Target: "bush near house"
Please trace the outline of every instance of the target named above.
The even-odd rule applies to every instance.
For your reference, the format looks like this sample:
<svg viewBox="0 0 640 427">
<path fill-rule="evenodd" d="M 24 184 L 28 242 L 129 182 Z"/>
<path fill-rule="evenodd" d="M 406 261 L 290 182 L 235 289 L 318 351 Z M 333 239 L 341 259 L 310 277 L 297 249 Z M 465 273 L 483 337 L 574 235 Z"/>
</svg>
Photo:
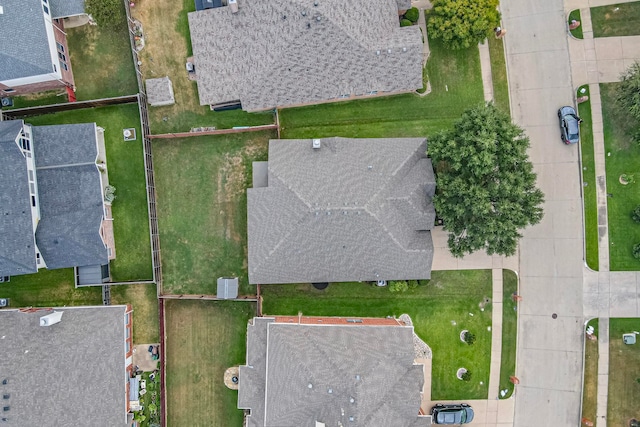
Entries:
<svg viewBox="0 0 640 427">
<path fill-rule="evenodd" d="M 405 27 L 412 26 L 413 24 L 410 20 L 406 19 L 401 19 L 400 21 L 400 25 L 401 27 Z"/>
<path fill-rule="evenodd" d="M 427 26 L 428 32 L 431 37 L 441 39 L 449 49 L 462 49 L 472 47 L 483 41 L 494 28 L 500 25 L 500 14 L 497 9 L 500 0 L 432 0 L 433 9 L 429 12 Z"/>
<path fill-rule="evenodd" d="M 405 19 L 409 20 L 410 22 L 415 23 L 418 21 L 419 17 L 419 11 L 417 8 L 413 7 L 406 11 L 404 15 Z"/>
</svg>

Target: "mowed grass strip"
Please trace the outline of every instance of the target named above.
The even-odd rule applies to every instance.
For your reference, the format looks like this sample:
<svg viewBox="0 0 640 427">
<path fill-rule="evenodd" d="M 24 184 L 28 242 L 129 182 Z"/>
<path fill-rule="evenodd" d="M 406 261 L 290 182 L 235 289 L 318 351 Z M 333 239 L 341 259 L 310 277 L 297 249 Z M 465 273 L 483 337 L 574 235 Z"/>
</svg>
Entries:
<svg viewBox="0 0 640 427">
<path fill-rule="evenodd" d="M 167 413 L 169 426 L 220 427 L 241 427 L 243 423 L 243 412 L 237 408 L 237 400 L 238 392 L 228 389 L 223 382 L 224 371 L 230 367 L 246 363 L 246 331 L 248 320 L 255 315 L 255 304 L 242 302 L 214 302 L 210 301 L 168 300 L 165 307 L 167 368 L 166 372 L 167 400 L 168 404 Z"/>
<path fill-rule="evenodd" d="M 640 398 L 640 385 L 638 380 L 640 376 L 640 342 L 633 345 L 627 345 L 622 342 L 622 334 L 640 330 L 640 319 L 636 318 L 623 319 L 619 318 L 611 318 L 609 326 L 610 339 L 609 348 L 609 372 L 608 395 L 607 424 L 611 426 L 626 426 L 631 418 L 640 419 L 640 409 L 638 405 Z"/>
<path fill-rule="evenodd" d="M 576 10 L 571 11 L 568 18 L 568 25 L 570 25 L 572 21 L 573 20 L 577 20 L 575 21 L 581 22 L 581 14 L 579 9 L 574 9 Z M 583 39 L 583 37 L 582 22 L 581 25 L 575 29 L 571 30 L 570 31 L 571 35 L 576 38 L 579 39 Z"/>
<path fill-rule="evenodd" d="M 70 57 L 76 88 L 76 96 L 78 100 L 87 100 L 120 96 L 138 93 L 138 88 L 130 43 L 124 3 L 120 2 L 117 14 L 112 17 L 114 28 L 89 25 L 66 29 L 69 51 L 65 54 Z"/>
<path fill-rule="evenodd" d="M 27 118 L 25 122 L 37 125 L 50 125 L 94 122 L 105 129 L 104 137 L 107 154 L 107 166 L 110 185 L 116 186 L 116 198 L 112 205 L 113 220 L 116 250 L 116 259 L 110 262 L 113 281 L 131 281 L 152 280 L 152 270 L 145 174 L 139 115 L 137 103 L 115 106 L 70 111 Z M 138 136 L 136 141 L 124 142 L 122 130 L 126 128 L 135 128 Z"/>
<path fill-rule="evenodd" d="M 313 106 L 282 109 L 280 115 L 283 138 L 315 138 L 339 136 L 356 138 L 369 137 L 413 137 L 428 136 L 451 126 L 454 120 L 458 119 L 463 111 L 483 102 L 483 92 L 478 49 L 474 47 L 469 49 L 454 51 L 445 49 L 440 40 L 428 40 L 431 52 L 426 69 L 432 89 L 431 93 L 423 97 L 415 93 L 359 100 L 321 104 Z"/>
<path fill-rule="evenodd" d="M 274 132 L 250 132 L 238 134 L 159 140 L 153 142 L 154 162 L 163 268 L 163 294 L 215 294 L 217 277 L 240 277 L 240 294 L 255 294 L 255 286 L 248 286 L 247 267 L 247 208 L 246 188 L 252 186 L 252 161 L 267 161 L 268 139 L 277 137 Z"/>
<path fill-rule="evenodd" d="M 509 398 L 512 394 L 514 390 L 514 385 L 510 381 L 510 376 L 514 376 L 516 367 L 517 337 L 517 302 L 513 300 L 513 295 L 517 294 L 518 284 L 518 278 L 515 272 L 508 270 L 503 270 L 503 301 L 502 346 L 500 376 L 500 381 L 499 396 L 504 399 Z M 504 397 L 500 392 L 506 390 Z"/>
<path fill-rule="evenodd" d="M 594 37 L 604 37 L 640 35 L 640 1 L 633 1 L 635 2 L 622 3 L 596 7 L 591 7 L 591 19 L 594 33 Z"/>
<path fill-rule="evenodd" d="M 595 171 L 595 160 L 591 104 L 590 100 L 585 102 L 578 104 L 578 116 L 584 120 L 579 129 L 581 133 L 580 142 L 580 146 L 582 161 L 582 173 L 584 205 L 585 229 L 586 261 L 589 268 L 595 271 L 599 269 L 598 221 L 597 192 L 597 185 Z M 589 89 L 588 85 L 583 85 L 578 90 L 577 96 L 589 96 Z"/>
<path fill-rule="evenodd" d="M 585 339 L 584 368 L 583 390 L 582 409 L 582 417 L 595 423 L 597 413 L 597 390 L 598 368 L 598 360 L 599 356 L 598 349 L 598 340 Z M 594 335 L 598 338 L 598 318 L 589 320 L 586 326 L 593 326 L 595 330 Z"/>
<path fill-rule="evenodd" d="M 508 82 L 505 55 L 503 41 L 504 40 L 489 36 L 488 41 L 491 64 L 492 80 L 493 86 L 494 102 L 495 106 L 510 116 L 510 104 Z"/>
<path fill-rule="evenodd" d="M 267 315 L 296 315 L 300 312 L 312 316 L 377 317 L 396 316 L 406 313 L 411 316 L 416 332 L 433 350 L 432 388 L 432 399 L 440 400 L 487 399 L 491 349 L 491 303 L 481 312 L 480 305 L 486 297 L 491 298 L 492 283 L 490 270 L 467 270 L 463 271 L 433 271 L 431 280 L 401 294 L 390 293 L 387 287 L 379 287 L 366 283 L 332 283 L 325 291 L 318 291 L 308 284 L 261 286 L 261 292 L 264 299 L 263 312 Z M 478 338 L 472 346 L 460 341 L 460 332 L 466 328 Z M 472 379 L 468 382 L 456 379 L 456 372 L 461 366 L 472 372 Z"/>
<path fill-rule="evenodd" d="M 168 76 L 172 82 L 176 104 L 169 106 L 149 108 L 150 129 L 153 134 L 159 134 L 175 132 L 187 132 L 194 127 L 205 127 L 230 128 L 236 126 L 262 125 L 274 123 L 273 112 L 259 113 L 247 113 L 241 110 L 214 112 L 207 106 L 200 106 L 196 81 L 189 80 L 185 66 L 187 58 L 192 55 L 188 18 L 188 13 L 196 10 L 194 0 L 140 0 L 132 11 L 132 16 L 143 24 L 145 40 L 145 48 L 138 53 L 142 63 L 141 68 L 144 79 L 156 78 Z"/>
<path fill-rule="evenodd" d="M 629 120 L 626 112 L 620 110 L 615 104 L 615 91 L 618 83 L 600 84 L 605 144 L 606 164 L 608 218 L 610 269 L 614 271 L 618 270 L 635 271 L 640 269 L 640 261 L 633 258 L 632 249 L 634 245 L 640 243 L 640 224 L 634 222 L 631 217 L 631 213 L 636 206 L 640 205 L 640 146 L 634 144 L 628 133 Z M 629 174 L 634 175 L 636 182 L 623 185 L 619 181 L 621 174 Z"/>
<path fill-rule="evenodd" d="M 131 304 L 134 310 L 133 319 L 133 338 L 134 344 L 151 343 L 155 343 L 159 342 L 159 319 L 157 293 L 155 284 L 132 284 L 128 285 L 117 285 L 110 288 L 112 305 L 123 304 Z"/>
</svg>

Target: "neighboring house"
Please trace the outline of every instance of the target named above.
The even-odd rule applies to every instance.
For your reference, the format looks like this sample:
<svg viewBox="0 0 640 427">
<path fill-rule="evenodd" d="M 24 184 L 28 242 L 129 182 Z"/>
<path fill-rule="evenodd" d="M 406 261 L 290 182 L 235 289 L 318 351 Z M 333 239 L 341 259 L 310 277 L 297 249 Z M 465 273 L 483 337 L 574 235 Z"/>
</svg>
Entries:
<svg viewBox="0 0 640 427">
<path fill-rule="evenodd" d="M 422 73 L 423 45 L 421 32 L 417 26 L 400 27 L 398 15 L 411 3 L 406 1 L 382 0 L 274 0 L 270 1 L 250 0 L 224 0 L 226 6 L 191 12 L 188 16 L 200 102 L 213 108 L 240 103 L 243 109 L 250 112 L 275 108 L 348 99 L 353 97 L 413 91 L 422 87 Z"/>
<path fill-rule="evenodd" d="M 431 161 L 426 156 L 426 139 L 420 138 L 371 139 L 326 138 L 311 140 L 271 140 L 269 146 L 269 162 L 254 163 L 253 188 L 247 189 L 248 207 L 248 266 L 249 282 L 253 284 L 342 282 L 359 281 L 430 279 L 433 252 L 433 244 L 430 231 L 435 224 L 435 212 L 432 201 L 435 190 L 435 181 Z"/>
<path fill-rule="evenodd" d="M 248 427 L 323 427 L 336 426 L 353 427 L 426 427 L 431 425 L 431 416 L 419 416 L 424 382 L 424 365 L 415 363 L 413 328 L 395 319 L 378 319 L 312 318 L 295 316 L 256 318 L 248 325 L 246 365 L 239 367 L 238 408 L 250 410 L 246 419 Z"/>
<path fill-rule="evenodd" d="M 107 179 L 103 130 L 94 123 L 50 126 L 32 126 L 20 120 L 0 122 L 0 222 L 0 277 L 35 273 L 40 268 L 54 269 L 76 267 L 98 270 L 102 273 L 114 254 L 110 207 L 104 204 L 104 189 Z M 101 280 L 97 282 L 80 284 L 100 284 Z"/>
<path fill-rule="evenodd" d="M 1 0 L 0 8 L 0 96 L 16 95 L 66 87 L 74 89 L 74 80 L 70 62 L 66 36 L 64 29 L 64 18 L 84 15 L 84 0 Z"/>
<path fill-rule="evenodd" d="M 127 414 L 129 410 L 128 379 L 132 372 L 132 310 L 130 305 L 109 306 L 0 310 L 0 327 L 2 338 L 0 349 L 0 390 L 3 408 L 0 412 L 0 425 L 15 426 L 54 426 L 58 427 L 87 426 L 127 426 Z"/>
</svg>

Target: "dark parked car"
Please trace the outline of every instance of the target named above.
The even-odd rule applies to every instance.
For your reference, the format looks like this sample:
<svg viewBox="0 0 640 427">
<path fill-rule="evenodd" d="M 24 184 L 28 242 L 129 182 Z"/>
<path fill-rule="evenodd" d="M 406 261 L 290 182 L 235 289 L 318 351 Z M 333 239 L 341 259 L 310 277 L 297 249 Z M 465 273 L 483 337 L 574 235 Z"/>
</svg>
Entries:
<svg viewBox="0 0 640 427">
<path fill-rule="evenodd" d="M 566 144 L 573 144 L 579 142 L 579 125 L 582 120 L 578 117 L 574 108 L 570 106 L 563 106 L 558 111 L 558 115 L 561 132 L 562 141 Z"/>
<path fill-rule="evenodd" d="M 435 424 L 446 425 L 457 425 L 470 423 L 474 417 L 473 409 L 467 404 L 450 404 L 446 405 L 438 404 L 433 407 L 431 412 L 432 420 Z"/>
</svg>

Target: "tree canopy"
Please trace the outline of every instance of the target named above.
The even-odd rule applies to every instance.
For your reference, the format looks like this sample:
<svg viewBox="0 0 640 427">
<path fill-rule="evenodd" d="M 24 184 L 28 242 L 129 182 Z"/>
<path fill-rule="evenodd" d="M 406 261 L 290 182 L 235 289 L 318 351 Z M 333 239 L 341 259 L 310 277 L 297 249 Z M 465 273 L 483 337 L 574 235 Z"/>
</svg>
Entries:
<svg viewBox="0 0 640 427">
<path fill-rule="evenodd" d="M 435 38 L 442 39 L 446 47 L 453 49 L 462 49 L 474 46 L 485 39 L 490 31 L 500 25 L 500 14 L 497 9 L 500 0 L 432 0 L 433 9 L 429 12 L 427 27 L 429 34 Z"/>
<path fill-rule="evenodd" d="M 640 62 L 635 61 L 625 72 L 621 77 L 621 81 L 617 88 L 617 101 L 624 110 L 631 114 L 638 124 L 640 121 Z"/>
<path fill-rule="evenodd" d="M 545 196 L 536 186 L 536 174 L 526 152 L 530 142 L 521 128 L 511 122 L 510 117 L 496 108 L 492 103 L 467 110 L 449 131 L 441 132 L 428 141 L 428 153 L 435 165 L 437 190 L 434 203 L 437 214 L 444 222 L 444 229 L 449 232 L 448 243 L 452 254 L 457 257 L 485 248 L 488 254 L 514 255 L 522 228 L 539 223 L 543 216 L 542 204 Z"/>
<path fill-rule="evenodd" d="M 85 10 L 93 19 L 98 25 L 107 28 L 117 28 L 123 23 L 122 12 L 121 10 L 124 6 L 122 0 L 85 0 Z"/>
</svg>

